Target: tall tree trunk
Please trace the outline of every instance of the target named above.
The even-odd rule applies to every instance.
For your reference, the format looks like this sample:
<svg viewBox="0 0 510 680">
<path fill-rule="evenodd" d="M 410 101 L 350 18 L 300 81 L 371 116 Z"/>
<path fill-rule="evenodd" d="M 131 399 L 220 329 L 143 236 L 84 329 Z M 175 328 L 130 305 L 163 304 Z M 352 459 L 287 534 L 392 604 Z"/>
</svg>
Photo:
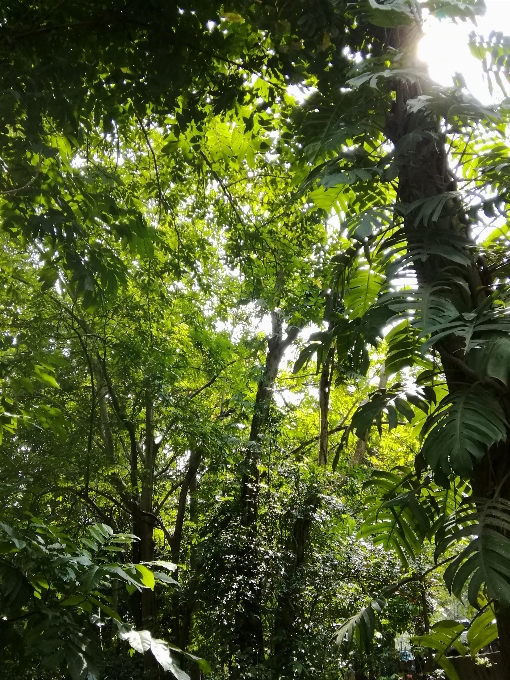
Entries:
<svg viewBox="0 0 510 680">
<path fill-rule="evenodd" d="M 252 668 L 264 659 L 264 642 L 260 601 L 261 597 L 259 577 L 259 558 L 257 544 L 257 527 L 260 484 L 260 474 L 259 469 L 261 461 L 262 437 L 267 427 L 275 382 L 281 360 L 285 350 L 296 338 L 300 329 L 296 327 L 289 328 L 284 339 L 281 316 L 276 312 L 271 312 L 272 334 L 268 341 L 268 347 L 263 375 L 258 385 L 251 425 L 250 434 L 243 464 L 240 499 L 240 522 L 242 531 L 237 559 L 238 576 L 240 580 L 236 610 L 234 651 L 237 661 L 232 675 L 237 678 L 246 677 Z"/>
<path fill-rule="evenodd" d="M 155 460 L 157 449 L 154 437 L 154 407 L 151 395 L 147 394 L 145 408 L 145 438 L 143 456 L 143 465 L 141 477 L 141 485 L 139 501 L 135 506 L 133 521 L 133 533 L 140 538 L 135 544 L 134 549 L 138 562 L 150 562 L 154 560 L 154 530 L 156 519 L 153 513 L 153 501 Z M 137 615 L 140 626 L 145 629 L 154 630 L 156 614 L 155 603 L 155 594 L 153 590 L 143 589 L 139 595 L 139 608 Z M 138 446 L 133 446 L 131 451 L 132 469 L 135 465 L 139 455 Z"/>
<path fill-rule="evenodd" d="M 192 631 L 193 618 L 197 605 L 197 595 L 198 579 L 199 575 L 197 571 L 197 551 L 195 545 L 192 545 L 190 551 L 190 558 L 189 562 L 190 572 L 190 576 L 187 585 L 184 604 L 181 608 L 181 620 L 179 632 L 178 645 L 181 649 L 187 649 L 190 643 Z M 198 513 L 196 493 L 198 486 L 196 475 L 191 481 L 189 487 L 189 510 L 190 522 L 195 523 L 198 521 Z"/>
<path fill-rule="evenodd" d="M 295 678 L 295 672 L 293 665 L 296 647 L 296 642 L 299 638 L 299 633 L 303 631 L 304 616 L 302 590 L 300 579 L 301 572 L 305 562 L 310 540 L 310 530 L 315 512 L 319 505 L 319 499 L 316 493 L 311 493 L 292 524 L 287 547 L 289 558 L 280 585 L 274 621 L 273 634 L 274 651 L 271 666 L 280 678 Z"/>
<path fill-rule="evenodd" d="M 454 177 L 449 168 L 444 135 L 437 118 L 424 110 L 413 112 L 408 109 L 408 101 L 422 94 L 420 84 L 397 79 L 395 86 L 396 99 L 393 112 L 386 125 L 386 134 L 395 145 L 408 136 L 413 135 L 415 142 L 398 154 L 399 174 L 398 201 L 409 205 L 418 200 L 433 197 L 456 189 Z M 431 255 L 425 260 L 416 257 L 413 263 L 420 286 L 448 283 L 441 293 L 450 299 L 461 312 L 469 312 L 478 306 L 490 292 L 491 279 L 484 265 L 472 255 L 473 248 L 466 248 L 464 253 L 471 263 L 464 265 L 456 264 L 454 276 L 451 272 L 451 261 L 439 255 Z M 445 204 L 437 220 L 428 222 L 427 230 L 416 224 L 416 210 L 406 214 L 403 221 L 403 228 L 410 252 L 423 241 L 425 230 L 447 239 L 449 235 L 470 240 L 469 223 L 462 203 L 453 195 Z M 490 498 L 499 486 L 502 498 L 510 499 L 510 445 L 506 442 L 492 446 L 481 461 L 475 464 L 471 480 L 474 497 Z M 474 382 L 466 369 L 463 339 L 453 335 L 442 338 L 434 347 L 440 355 L 450 393 Z M 389 31 L 389 48 L 402 49 L 417 43 L 417 28 L 400 27 Z M 502 650 L 510 649 L 510 614 L 500 610 L 496 615 Z M 510 413 L 510 398 L 508 394 L 496 394 L 505 413 Z"/>
<path fill-rule="evenodd" d="M 362 438 L 357 439 L 355 450 L 350 463 L 351 466 L 356 466 L 361 465 L 364 461 L 367 450 L 368 443 L 370 435 L 370 428 Z M 385 364 L 383 363 L 380 368 L 378 389 L 381 390 L 386 388 L 387 382 L 387 374 Z"/>
<path fill-rule="evenodd" d="M 192 509 L 196 511 L 193 501 L 193 492 L 196 487 L 196 476 L 202 460 L 202 450 L 196 447 L 191 450 L 187 471 L 180 490 L 175 524 L 171 544 L 171 550 L 172 560 L 175 564 L 179 564 L 181 560 L 181 552 L 183 529 L 189 494 L 190 500 L 190 516 Z M 173 638 L 178 646 L 184 650 L 188 645 L 191 625 L 191 615 L 194 605 L 194 586 L 195 582 L 193 571 L 195 565 L 190 563 L 191 576 L 188 583 L 187 592 L 183 593 L 180 589 L 176 589 L 173 595 L 173 615 L 172 630 Z M 178 578 L 178 571 L 173 575 Z M 195 553 L 192 549 L 192 558 Z M 191 582 L 193 585 L 190 589 Z"/>
<path fill-rule="evenodd" d="M 294 676 L 293 662 L 296 639 L 303 628 L 302 590 L 299 581 L 300 572 L 305 560 L 309 542 L 310 529 L 314 514 L 320 502 L 316 493 L 310 495 L 292 525 L 287 546 L 288 556 L 288 563 L 281 581 L 274 621 L 273 636 L 274 651 L 271 665 L 281 678 Z M 329 407 L 334 358 L 334 347 L 331 346 L 323 363 L 319 383 L 319 403 L 320 421 L 318 462 L 319 466 L 326 466 L 328 462 L 329 436 Z"/>
<path fill-rule="evenodd" d="M 140 540 L 133 542 L 132 553 L 133 563 L 152 562 L 154 558 L 154 528 L 157 521 L 153 511 L 154 479 L 156 459 L 159 447 L 155 440 L 154 431 L 154 405 L 151 394 L 146 390 L 145 405 L 145 429 L 144 438 L 145 444 L 143 453 L 138 442 L 135 423 L 129 420 L 118 398 L 104 359 L 97 353 L 87 357 L 94 375 L 97 390 L 96 394 L 100 417 L 100 430 L 107 459 L 113 471 L 108 478 L 118 493 L 124 507 L 130 511 L 133 533 Z M 146 588 L 134 593 L 131 599 L 132 611 L 136 627 L 154 631 L 156 620 L 155 595 L 153 590 Z M 130 479 L 128 486 L 115 469 L 117 462 L 114 434 L 110 420 L 110 407 L 115 415 L 118 426 L 129 434 Z M 145 677 L 154 680 L 159 677 L 159 666 L 152 655 L 148 652 L 144 657 L 144 665 Z M 91 335 L 86 320 L 76 317 L 86 332 Z M 142 475 L 139 475 L 139 459 L 143 461 Z"/>
<path fill-rule="evenodd" d="M 326 466 L 328 462 L 329 432 L 328 428 L 329 418 L 329 410 L 331 383 L 333 371 L 334 347 L 329 350 L 322 367 L 319 385 L 319 400 L 320 422 L 319 450 L 318 457 L 318 464 L 322 466 Z"/>
<path fill-rule="evenodd" d="M 140 479 L 135 485 L 140 486 L 140 494 L 133 493 L 133 534 L 140 539 L 133 544 L 133 562 L 152 562 L 154 558 L 154 529 L 156 522 L 156 518 L 153 512 L 154 490 L 154 479 L 155 465 L 158 447 L 155 442 L 154 431 L 154 406 L 151 395 L 147 392 L 145 402 L 145 418 L 144 449 L 142 454 L 134 433 L 134 425 L 130 426 L 131 450 L 131 483 L 133 488 L 135 480 L 134 472 L 137 468 L 138 460 L 141 456 L 143 464 Z M 136 627 L 156 633 L 156 603 L 154 590 L 145 588 L 133 595 L 133 611 Z M 148 652 L 144 656 L 144 677 L 148 680 L 155 680 L 160 677 L 160 668 L 152 654 Z"/>
</svg>

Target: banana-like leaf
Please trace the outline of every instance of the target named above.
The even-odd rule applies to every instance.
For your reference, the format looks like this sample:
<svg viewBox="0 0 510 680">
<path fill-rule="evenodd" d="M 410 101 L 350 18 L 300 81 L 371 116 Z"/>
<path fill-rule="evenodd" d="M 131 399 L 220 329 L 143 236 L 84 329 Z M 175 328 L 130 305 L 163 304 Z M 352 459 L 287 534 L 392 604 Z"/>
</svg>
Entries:
<svg viewBox="0 0 510 680">
<path fill-rule="evenodd" d="M 409 559 L 415 559 L 422 547 L 421 530 L 411 509 L 407 507 L 382 507 L 365 512 L 363 524 L 358 534 L 360 538 L 371 537 L 374 544 L 382 545 L 386 550 L 391 549 L 396 552 L 404 568 L 409 568 Z"/>
<path fill-rule="evenodd" d="M 506 385 L 509 385 L 510 375 L 510 338 L 508 334 L 504 334 L 497 332 L 483 339 L 478 346 L 472 349 L 466 358 L 466 362 L 476 373 L 482 377 L 491 377 L 499 380 Z"/>
<path fill-rule="evenodd" d="M 372 647 L 372 643 L 376 625 L 376 613 L 380 614 L 382 610 L 386 605 L 386 600 L 383 598 L 377 598 L 355 615 L 350 618 L 342 624 L 337 633 L 337 644 L 344 645 L 349 650 L 354 642 L 362 654 L 370 654 Z"/>
<path fill-rule="evenodd" d="M 454 512 L 437 535 L 436 559 L 454 545 L 469 538 L 470 541 L 450 564 L 444 574 L 445 583 L 451 592 L 460 598 L 467 585 L 468 600 L 473 607 L 478 608 L 480 590 L 485 587 L 488 597 L 496 600 L 504 607 L 510 607 L 510 537 L 510 502 L 500 498 L 488 500 L 475 501 L 464 505 Z"/>
<path fill-rule="evenodd" d="M 468 477 L 472 470 L 474 460 L 479 460 L 485 455 L 486 449 L 495 443 L 506 439 L 506 429 L 508 425 L 504 414 L 497 400 L 481 387 L 474 386 L 453 392 L 443 399 L 423 427 L 422 434 L 425 438 L 421 454 L 434 471 L 449 475 L 451 470 L 460 476 Z"/>
<path fill-rule="evenodd" d="M 346 311 L 350 319 L 358 318 L 362 316 L 376 300 L 385 281 L 385 276 L 368 265 L 364 268 L 358 268 L 354 277 L 350 278 L 347 290 L 345 291 L 344 302 Z"/>
<path fill-rule="evenodd" d="M 478 363 L 484 365 L 487 376 L 492 374 L 486 370 L 492 368 L 496 371 L 495 375 L 506 382 L 507 372 L 494 366 L 499 359 L 505 362 L 509 355 L 508 345 L 504 344 L 498 346 L 499 351 L 506 350 L 505 354 L 490 358 L 490 353 L 494 349 L 493 345 L 501 338 L 507 339 L 510 332 L 510 310 L 500 298 L 500 293 L 495 293 L 487 298 L 473 311 L 461 313 L 456 316 L 440 320 L 433 319 L 421 329 L 420 337 L 431 336 L 423 345 L 423 350 L 427 350 L 431 346 L 448 335 L 455 335 L 462 338 L 464 342 L 464 351 L 468 356 L 472 353 L 476 353 Z M 488 348 L 489 355 L 485 356 Z M 502 373 L 505 378 L 500 378 Z"/>
<path fill-rule="evenodd" d="M 383 295 L 379 301 L 379 304 L 385 303 L 393 310 L 401 315 L 402 313 L 406 316 L 413 314 L 413 325 L 424 335 L 428 335 L 436 328 L 457 318 L 460 313 L 453 303 L 448 299 L 447 294 L 451 292 L 451 287 L 444 284 L 422 285 L 416 290 L 404 290 Z"/>
<path fill-rule="evenodd" d="M 422 547 L 422 543 L 431 525 L 431 521 L 424 509 L 417 500 L 414 486 L 419 488 L 419 484 L 411 470 L 404 467 L 394 472 L 375 471 L 366 486 L 375 490 L 374 495 L 370 497 L 368 507 L 364 514 L 364 520 L 358 535 L 363 538 L 371 537 L 374 543 L 395 551 L 404 567 L 408 567 L 409 559 L 415 559 Z"/>
<path fill-rule="evenodd" d="M 369 400 L 358 408 L 352 418 L 352 427 L 359 438 L 363 438 L 374 423 L 382 434 L 383 416 L 386 416 L 388 425 L 390 430 L 398 425 L 398 414 L 409 422 L 413 421 L 415 414 L 413 405 L 427 414 L 429 410 L 429 404 L 422 393 L 410 394 L 402 391 L 400 383 L 396 383 L 389 389 L 380 389 L 370 394 Z"/>
<path fill-rule="evenodd" d="M 466 265 L 471 261 L 469 257 L 469 250 L 473 245 L 468 239 L 454 234 L 449 230 L 434 226 L 434 230 L 419 230 L 410 238 L 403 229 L 396 230 L 391 236 L 384 240 L 384 248 L 390 248 L 391 255 L 387 256 L 390 261 L 385 272 L 389 280 L 397 276 L 402 277 L 409 269 L 413 270 L 413 263 L 419 260 L 424 262 L 431 256 L 439 256 L 446 261 Z"/>
<path fill-rule="evenodd" d="M 455 669 L 447 657 L 449 650 L 453 647 L 462 657 L 469 653 L 473 658 L 482 649 L 488 645 L 498 637 L 497 625 L 495 621 L 494 604 L 489 601 L 475 616 L 471 622 L 466 636 L 467 646 L 463 643 L 461 638 L 466 629 L 463 624 L 454 620 L 441 620 L 433 626 L 429 634 L 415 637 L 412 640 L 413 644 L 431 648 L 436 651 L 435 660 L 443 669 L 450 680 L 460 680 Z"/>
<path fill-rule="evenodd" d="M 461 193 L 456 191 L 451 191 L 435 195 L 431 197 L 417 200 L 410 204 L 399 204 L 398 208 L 400 213 L 405 215 L 409 214 L 413 214 L 416 227 L 423 226 L 427 226 L 431 223 L 437 222 L 442 215 L 443 211 L 452 203 L 461 199 Z"/>
</svg>

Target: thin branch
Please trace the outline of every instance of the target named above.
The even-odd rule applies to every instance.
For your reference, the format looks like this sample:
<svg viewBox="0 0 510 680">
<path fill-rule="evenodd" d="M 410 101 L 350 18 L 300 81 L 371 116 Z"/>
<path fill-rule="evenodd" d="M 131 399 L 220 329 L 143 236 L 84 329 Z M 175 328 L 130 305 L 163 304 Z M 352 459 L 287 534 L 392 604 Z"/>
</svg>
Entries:
<svg viewBox="0 0 510 680">
<path fill-rule="evenodd" d="M 155 474 L 155 479 L 162 476 L 163 475 L 168 471 L 170 467 L 175 461 L 177 457 L 177 452 L 175 452 L 171 457 L 169 461 L 156 473 Z"/>
<path fill-rule="evenodd" d="M 294 455 L 305 449 L 315 443 L 319 441 L 321 435 L 319 434 L 307 440 L 306 440 L 294 449 L 290 451 L 288 455 Z M 328 436 L 336 433 L 344 429 L 345 429 L 345 425 L 342 424 L 328 431 Z"/>
<path fill-rule="evenodd" d="M 23 191 L 31 186 L 36 180 L 40 173 L 41 162 L 37 166 L 35 175 L 24 185 L 20 187 L 13 189 L 8 190 L 4 190 L 0 192 L 1 195 L 15 195 Z"/>
<path fill-rule="evenodd" d="M 203 391 L 214 384 L 214 383 L 219 377 L 223 371 L 230 366 L 236 363 L 240 359 L 235 359 L 227 364 L 223 369 L 216 374 L 205 384 L 201 387 L 190 393 L 187 396 L 188 399 L 192 399 L 194 398 Z"/>
<path fill-rule="evenodd" d="M 345 426 L 346 421 L 352 412 L 358 405 L 358 403 L 354 403 L 351 407 L 347 413 L 343 418 L 340 424 L 334 428 L 328 431 L 328 437 L 333 434 L 345 429 L 346 425 Z M 302 450 L 315 443 L 319 441 L 321 435 L 319 434 L 307 440 L 294 449 L 289 452 L 289 455 L 294 455 Z"/>
<path fill-rule="evenodd" d="M 86 504 L 90 505 L 96 513 L 98 517 L 102 519 L 102 521 L 106 523 L 110 523 L 111 519 L 94 501 L 90 496 L 79 490 L 71 487 L 56 487 L 49 490 L 51 491 L 57 491 L 61 493 L 65 493 L 76 496 L 83 500 Z"/>
<path fill-rule="evenodd" d="M 438 563 L 428 569 L 424 572 L 420 574 L 416 573 L 399 581 L 398 583 L 388 586 L 382 590 L 382 595 L 388 595 L 392 594 L 408 583 L 417 581 L 421 581 L 430 573 L 450 562 L 457 557 L 457 555 L 453 555 Z"/>
<path fill-rule="evenodd" d="M 214 168 L 212 164 L 202 150 L 200 150 L 200 154 L 211 171 L 214 177 L 220 186 L 227 199 L 231 206 L 240 224 L 244 226 L 244 222 L 239 212 L 236 204 L 230 192 L 224 183 L 219 175 Z"/>
<path fill-rule="evenodd" d="M 138 122 L 142 131 L 152 158 L 155 172 L 158 192 L 159 199 L 158 214 L 158 224 L 161 220 L 161 216 L 163 199 L 163 192 L 162 194 L 160 179 L 158 166 L 155 153 L 152 146 L 151 142 L 142 120 L 137 116 Z"/>
<path fill-rule="evenodd" d="M 184 478 L 178 482 L 174 483 L 168 491 L 160 502 L 155 504 L 154 513 L 157 514 L 165 504 L 168 499 L 178 488 L 182 486 L 185 478 Z"/>
</svg>

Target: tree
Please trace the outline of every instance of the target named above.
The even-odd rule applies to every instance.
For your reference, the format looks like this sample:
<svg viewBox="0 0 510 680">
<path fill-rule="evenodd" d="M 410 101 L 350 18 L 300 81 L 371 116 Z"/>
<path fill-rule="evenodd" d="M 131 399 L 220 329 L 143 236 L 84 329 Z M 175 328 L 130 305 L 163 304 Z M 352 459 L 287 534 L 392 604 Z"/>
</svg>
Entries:
<svg viewBox="0 0 510 680">
<path fill-rule="evenodd" d="M 350 88 L 327 101 L 321 88 L 310 107 L 307 142 L 310 155 L 323 161 L 310 176 L 310 182 L 320 184 L 312 195 L 319 206 L 337 206 L 353 244 L 339 259 L 337 280 L 343 299 L 354 287 L 371 295 L 373 302 L 359 315 L 356 305 L 326 318 L 335 326 L 322 343 L 322 357 L 334 338 L 339 351 L 338 363 L 358 371 L 363 362 L 364 343 L 377 344 L 388 322 L 408 318 L 388 349 L 400 367 L 430 362 L 417 379 L 418 393 L 406 394 L 409 401 L 428 415 L 421 432 L 425 442 L 415 464 L 418 481 L 429 465 L 438 484 L 448 489 L 458 475 L 469 483 L 473 500 L 470 512 L 460 507 L 451 518 L 446 512 L 430 511 L 428 520 L 438 544 L 438 555 L 462 536 L 473 535 L 473 541 L 457 556 L 445 574 L 448 585 L 458 596 L 469 581 L 469 599 L 476 608 L 481 587 L 495 602 L 501 646 L 508 647 L 508 607 L 504 532 L 507 526 L 507 435 L 506 377 L 496 365 L 495 352 L 503 358 L 506 344 L 506 283 L 498 262 L 484 243 L 476 243 L 471 233 L 480 215 L 504 214 L 506 187 L 492 172 L 492 150 L 477 164 L 478 174 L 473 174 L 472 159 L 483 139 L 493 135 L 495 150 L 504 137 L 505 111 L 486 110 L 462 91 L 462 83 L 445 92 L 431 84 L 413 55 L 420 26 L 420 10 L 439 11 L 438 3 L 371 5 L 365 16 L 374 26 L 370 34 L 374 48 L 371 57 L 363 60 L 344 84 Z M 412 416 L 401 387 L 381 388 L 353 419 L 360 437 L 384 411 L 390 428 L 397 424 L 398 414 Z M 396 504 L 410 509 L 417 536 L 423 507 L 413 506 L 416 497 L 426 502 L 419 492 L 412 491 L 395 499 Z M 448 12 L 464 18 L 481 9 L 475 4 L 446 3 Z M 364 342 L 351 353 L 350 346 L 353 331 L 362 335 Z M 440 396 L 435 389 L 438 376 L 445 375 L 447 391 Z M 449 153 L 455 161 L 457 176 L 449 168 Z M 411 284 L 394 286 L 397 276 Z M 391 493 L 402 494 L 401 480 Z M 499 229 L 486 242 L 491 243 Z"/>
<path fill-rule="evenodd" d="M 48 527 L 33 520 L 28 527 L 15 529 L 2 523 L 1 528 L 2 559 L 0 563 L 1 584 L 2 638 L 3 671 L 12 674 L 16 669 L 22 672 L 32 672 L 46 669 L 54 672 L 65 664 L 73 680 L 99 677 L 96 661 L 100 655 L 101 627 L 112 625 L 120 640 L 127 640 L 132 648 L 142 653 L 151 649 L 164 670 L 171 670 L 176 677 L 184 676 L 166 642 L 152 638 L 148 631 L 137 631 L 123 622 L 117 610 L 121 584 L 136 591 L 146 588 L 153 589 L 157 580 L 163 583 L 172 581 L 164 572 L 154 573 L 143 564 L 122 565 L 112 560 L 112 556 L 124 550 L 134 537 L 114 533 L 106 524 L 89 525 L 88 537 L 76 544 L 60 529 Z M 160 563 L 159 567 L 172 571 L 176 566 L 170 563 Z M 15 490 L 4 487 L 6 493 L 16 494 Z"/>
<path fill-rule="evenodd" d="M 360 533 L 398 551 L 404 572 L 427 538 L 436 543 L 438 562 L 445 551 L 458 550 L 445 572 L 446 583 L 459 596 L 466 584 L 473 607 L 495 607 L 502 644 L 508 637 L 506 551 L 508 520 L 506 369 L 500 367 L 508 346 L 506 315 L 506 227 L 497 226 L 483 246 L 469 233 L 488 216 L 505 213 L 507 108 L 486 109 L 467 96 L 461 82 L 446 91 L 432 84 L 413 54 L 424 11 L 469 19 L 482 8 L 476 2 L 313 2 L 236 3 L 225 9 L 205 3 L 117 3 L 7 4 L 0 27 L 4 63 L 0 153 L 5 170 L 0 203 L 9 296 L 2 310 L 2 428 L 14 452 L 6 468 L 13 482 L 23 477 L 23 504 L 35 512 L 57 512 L 77 536 L 93 520 L 137 536 L 131 561 L 148 562 L 167 553 L 185 567 L 176 574 L 183 588 L 169 600 L 144 589 L 130 601 L 135 622 L 153 631 L 167 628 L 180 646 L 221 641 L 220 665 L 234 676 L 297 671 L 299 643 L 315 625 L 324 641 L 336 607 L 319 627 L 308 594 L 327 530 L 319 525 L 330 466 L 341 475 L 335 495 L 349 495 L 349 509 L 359 514 L 364 464 L 387 467 L 380 456 L 398 426 L 421 427 L 423 442 L 414 467 L 373 478 L 377 493 Z M 302 382 L 316 354 L 319 404 L 308 393 L 298 416 L 286 400 L 284 354 L 310 324 L 319 325 L 296 362 L 294 381 Z M 506 42 L 472 40 L 480 56 L 491 54 L 490 76 L 502 82 L 508 63 Z M 345 632 L 368 649 L 379 602 L 370 586 L 371 603 Z M 250 321 L 257 313 L 272 321 L 266 338 L 258 337 Z M 290 84 L 315 89 L 299 107 L 287 91 Z M 307 404 L 320 414 L 320 428 L 303 425 L 296 439 L 293 422 L 310 423 Z M 306 459 L 304 478 L 281 460 L 289 451 L 297 471 Z M 218 633 L 205 606 L 229 624 Z M 355 383 L 361 398 L 349 398 L 344 387 Z M 272 501 L 286 510 L 281 517 L 270 510 Z M 427 569 L 421 569 L 417 579 L 425 589 Z M 270 566 L 273 553 L 285 577 Z M 418 447 L 407 431 L 402 441 Z M 343 577 L 325 569 L 335 584 Z M 475 537 L 464 550 L 459 539 Z M 212 536 L 225 552 L 211 548 Z"/>
</svg>

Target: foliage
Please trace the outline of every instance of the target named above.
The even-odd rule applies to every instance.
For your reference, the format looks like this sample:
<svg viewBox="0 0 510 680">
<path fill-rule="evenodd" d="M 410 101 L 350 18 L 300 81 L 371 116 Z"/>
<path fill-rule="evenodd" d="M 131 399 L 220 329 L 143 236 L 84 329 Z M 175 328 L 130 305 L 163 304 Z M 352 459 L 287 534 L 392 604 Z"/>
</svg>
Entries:
<svg viewBox="0 0 510 680">
<path fill-rule="evenodd" d="M 191 674 L 207 655 L 215 678 L 337 677 L 346 668 L 381 674 L 382 663 L 366 660 L 371 649 L 388 656 L 401 622 L 442 664 L 451 643 L 467 654 L 459 622 L 430 624 L 426 590 L 436 568 L 453 594 L 468 598 L 474 610 L 466 641 L 473 655 L 495 637 L 494 615 L 505 637 L 501 608 L 509 604 L 508 363 L 508 102 L 486 108 L 466 93 L 459 78 L 450 89 L 433 84 L 412 54 L 424 11 L 445 19 L 471 20 L 484 9 L 479 0 L 264 2 L 237 0 L 228 6 L 204 2 L 40 2 L 5 2 L 1 12 L 0 180 L 1 280 L 4 292 L 0 308 L 0 450 L 3 478 L 15 488 L 5 511 L 2 599 L 17 642 L 9 642 L 9 664 L 22 654 L 30 665 L 45 646 L 45 664 L 68 664 L 72 677 L 82 677 L 121 640 L 143 652 L 144 675 L 154 677 L 153 658 L 179 678 L 178 656 Z M 504 89 L 508 74 L 508 39 L 496 34 L 470 38 L 490 83 Z M 131 616 L 118 621 L 117 606 L 127 604 L 118 584 L 129 585 Z M 174 576 L 147 567 L 178 564 Z M 300 105 L 292 95 L 291 84 L 307 93 Z"/>
<path fill-rule="evenodd" d="M 110 527 L 104 524 L 95 524 L 88 527 L 88 537 L 75 542 L 61 530 L 32 520 L 27 527 L 14 529 L 7 524 L 1 523 L 0 547 L 2 555 L 0 566 L 2 641 L 2 657 L 9 668 L 23 670 L 35 667 L 52 671 L 65 666 L 74 680 L 99 677 L 96 663 L 100 647 L 100 628 L 108 626 L 137 651 L 143 653 L 149 648 L 157 652 L 154 656 L 165 670 L 171 670 L 177 678 L 187 677 L 179 668 L 166 643 L 161 640 L 153 640 L 148 631 L 137 631 L 123 621 L 117 611 L 118 590 L 124 585 L 130 592 L 144 588 L 154 588 L 156 580 L 163 583 L 172 582 L 164 573 L 153 572 L 144 564 L 132 565 L 111 560 L 123 553 L 135 537 L 124 534 L 114 534 Z M 173 570 L 175 565 L 159 562 L 157 566 Z"/>
</svg>

